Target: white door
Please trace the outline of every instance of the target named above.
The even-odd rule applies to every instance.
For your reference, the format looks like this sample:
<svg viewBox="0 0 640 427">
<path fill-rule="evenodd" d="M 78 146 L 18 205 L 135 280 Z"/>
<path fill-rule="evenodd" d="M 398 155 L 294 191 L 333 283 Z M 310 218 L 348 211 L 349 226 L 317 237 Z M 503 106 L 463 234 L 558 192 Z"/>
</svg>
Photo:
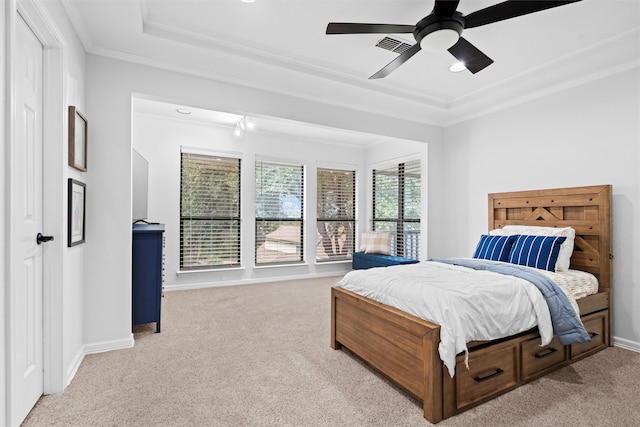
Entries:
<svg viewBox="0 0 640 427">
<path fill-rule="evenodd" d="M 43 46 L 24 21 L 19 17 L 15 20 L 17 25 L 15 76 L 15 141 L 12 159 L 12 192 L 11 196 L 12 214 L 13 272 L 10 295 L 10 385 L 9 393 L 10 403 L 8 407 L 11 425 L 19 425 L 43 393 L 43 253 L 45 244 L 37 244 L 36 235 L 42 231 L 43 193 L 42 160 Z"/>
</svg>

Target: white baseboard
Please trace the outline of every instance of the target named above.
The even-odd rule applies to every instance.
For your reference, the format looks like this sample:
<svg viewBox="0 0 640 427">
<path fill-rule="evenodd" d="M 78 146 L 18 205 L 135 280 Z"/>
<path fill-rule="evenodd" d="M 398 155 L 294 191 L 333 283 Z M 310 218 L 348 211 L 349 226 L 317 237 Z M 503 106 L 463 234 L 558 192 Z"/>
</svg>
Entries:
<svg viewBox="0 0 640 427">
<path fill-rule="evenodd" d="M 67 369 L 65 381 L 65 388 L 69 385 L 75 376 L 83 360 L 84 360 L 85 352 L 84 348 L 81 348 L 76 354 L 73 361 Z"/>
<path fill-rule="evenodd" d="M 115 350 L 126 349 L 134 347 L 134 338 L 132 333 L 128 339 L 109 341 L 85 345 L 84 350 L 84 355 L 98 353 Z"/>
<path fill-rule="evenodd" d="M 613 345 L 617 347 L 619 347 L 638 352 L 640 352 L 640 343 L 625 339 L 613 336 Z"/>
<path fill-rule="evenodd" d="M 246 285 L 284 281 L 288 281 L 309 279 L 336 276 L 343 276 L 348 270 L 344 272 L 338 272 L 320 273 L 296 275 L 275 277 L 238 280 L 221 282 L 211 282 L 195 283 L 172 285 L 167 285 L 163 286 L 163 291 L 167 291 L 190 290 L 207 288 Z"/>
</svg>

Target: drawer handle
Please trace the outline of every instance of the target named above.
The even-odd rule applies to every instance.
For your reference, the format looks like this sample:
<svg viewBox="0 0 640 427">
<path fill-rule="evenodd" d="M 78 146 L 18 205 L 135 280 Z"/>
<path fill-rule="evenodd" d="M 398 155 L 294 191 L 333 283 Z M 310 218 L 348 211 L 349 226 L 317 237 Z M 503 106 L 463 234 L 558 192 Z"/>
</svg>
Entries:
<svg viewBox="0 0 640 427">
<path fill-rule="evenodd" d="M 535 354 L 534 357 L 540 359 L 551 355 L 558 351 L 557 349 L 552 347 L 546 350 Z"/>
<path fill-rule="evenodd" d="M 478 376 L 474 377 L 474 380 L 477 382 L 481 382 L 495 377 L 501 375 L 505 371 L 500 368 L 496 368 L 494 372 L 486 376 L 482 377 Z"/>
<path fill-rule="evenodd" d="M 598 333 L 594 332 L 590 332 L 589 334 L 591 338 L 594 338 L 599 335 Z"/>
</svg>

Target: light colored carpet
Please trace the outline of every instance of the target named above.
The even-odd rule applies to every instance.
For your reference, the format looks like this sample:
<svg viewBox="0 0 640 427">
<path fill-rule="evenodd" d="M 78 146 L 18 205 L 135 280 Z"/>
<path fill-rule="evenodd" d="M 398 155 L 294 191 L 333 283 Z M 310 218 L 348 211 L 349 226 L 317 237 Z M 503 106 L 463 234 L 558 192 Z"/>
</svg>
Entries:
<svg viewBox="0 0 640 427">
<path fill-rule="evenodd" d="M 430 426 L 422 416 L 421 405 L 372 371 L 346 351 L 335 351 L 330 348 L 330 288 L 339 278 L 325 278 L 165 293 L 163 301 L 162 333 L 154 334 L 155 325 L 144 325 L 135 331 L 136 344 L 132 349 L 89 355 L 83 361 L 75 378 L 63 394 L 42 397 L 25 421 L 24 426 L 351 426 Z M 619 348 L 610 348 L 593 356 L 515 390 L 467 412 L 442 422 L 439 426 L 607 426 L 640 425 L 640 354 Z"/>
</svg>

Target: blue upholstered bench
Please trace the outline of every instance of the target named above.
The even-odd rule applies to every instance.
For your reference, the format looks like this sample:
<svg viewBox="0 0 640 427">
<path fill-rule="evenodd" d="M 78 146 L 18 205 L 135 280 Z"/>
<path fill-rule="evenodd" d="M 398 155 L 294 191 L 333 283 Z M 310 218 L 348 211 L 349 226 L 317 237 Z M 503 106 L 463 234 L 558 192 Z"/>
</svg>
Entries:
<svg viewBox="0 0 640 427">
<path fill-rule="evenodd" d="M 418 263 L 419 260 L 391 255 L 373 254 L 367 254 L 363 252 L 354 252 L 352 258 L 352 268 L 356 270 L 359 269 L 367 269 L 375 267 L 384 267 L 393 265 L 410 264 Z"/>
</svg>

